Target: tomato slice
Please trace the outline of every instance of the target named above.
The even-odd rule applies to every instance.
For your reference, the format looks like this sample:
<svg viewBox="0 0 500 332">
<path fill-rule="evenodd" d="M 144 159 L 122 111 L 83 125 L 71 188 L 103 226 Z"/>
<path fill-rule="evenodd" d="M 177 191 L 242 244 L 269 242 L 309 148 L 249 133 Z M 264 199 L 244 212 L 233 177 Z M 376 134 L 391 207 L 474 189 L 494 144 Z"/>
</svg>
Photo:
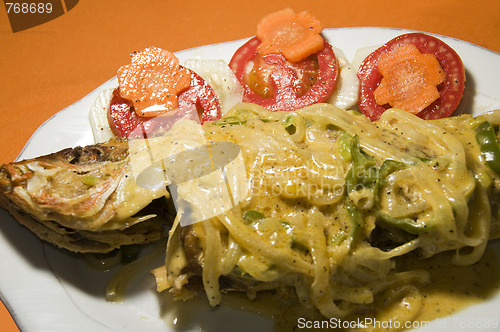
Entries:
<svg viewBox="0 0 500 332">
<path fill-rule="evenodd" d="M 239 48 L 233 56 L 229 64 L 244 89 L 243 101 L 258 104 L 272 111 L 292 111 L 312 104 L 324 102 L 330 97 L 334 90 L 339 72 L 339 64 L 330 44 L 325 39 L 323 49 L 301 61 L 292 63 L 286 60 L 284 56 L 280 54 L 261 55 L 256 51 L 261 41 L 255 36 Z"/>
<path fill-rule="evenodd" d="M 210 85 L 200 76 L 190 69 L 191 75 L 191 82 L 190 87 L 179 94 L 178 99 L 180 108 L 193 107 L 197 107 L 198 113 L 201 123 L 208 121 L 213 121 L 221 118 L 221 107 L 217 95 Z"/>
<path fill-rule="evenodd" d="M 113 94 L 108 112 L 108 121 L 112 131 L 118 137 L 129 138 L 138 126 L 142 126 L 143 135 L 150 135 L 167 130 L 171 124 L 160 121 L 150 121 L 155 118 L 138 116 L 134 110 L 132 102 L 122 97 L 118 87 L 113 92 Z M 201 122 L 217 120 L 221 117 L 220 105 L 217 97 L 214 91 L 206 81 L 193 71 L 189 70 L 191 77 L 190 86 L 178 95 L 178 104 L 180 110 L 192 107 L 196 107 Z"/>
<path fill-rule="evenodd" d="M 359 100 L 358 105 L 361 111 L 372 120 L 377 120 L 386 109 L 391 107 L 388 105 L 378 105 L 375 100 L 374 92 L 382 80 L 382 76 L 377 66 L 377 62 L 382 55 L 392 50 L 402 44 L 414 44 L 422 54 L 433 54 L 437 59 L 445 74 L 444 82 L 438 85 L 439 98 L 417 114 L 420 118 L 427 119 L 436 119 L 450 116 L 458 106 L 462 98 L 465 85 L 465 69 L 460 57 L 451 47 L 441 40 L 432 36 L 421 33 L 408 33 L 397 37 L 391 40 L 373 52 L 363 60 L 358 70 L 358 75 L 360 82 Z"/>
</svg>

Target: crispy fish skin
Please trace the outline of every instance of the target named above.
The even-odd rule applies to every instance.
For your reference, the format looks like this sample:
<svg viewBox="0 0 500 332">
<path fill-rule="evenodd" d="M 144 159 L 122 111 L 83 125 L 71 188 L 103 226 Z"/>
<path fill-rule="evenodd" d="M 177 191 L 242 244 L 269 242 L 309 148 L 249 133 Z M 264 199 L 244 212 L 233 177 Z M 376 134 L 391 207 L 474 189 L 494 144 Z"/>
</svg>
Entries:
<svg viewBox="0 0 500 332">
<path fill-rule="evenodd" d="M 108 252 L 123 245 L 147 243 L 161 239 L 165 234 L 164 226 L 169 216 L 165 214 L 164 204 L 155 204 L 153 201 L 168 198 L 167 189 L 154 191 L 138 187 L 135 183 L 129 163 L 127 141 L 113 139 L 107 142 L 82 147 L 68 148 L 55 153 L 31 159 L 5 164 L 0 167 L 0 206 L 10 212 L 19 223 L 27 227 L 43 240 L 74 252 L 92 252 L 99 253 Z"/>
</svg>

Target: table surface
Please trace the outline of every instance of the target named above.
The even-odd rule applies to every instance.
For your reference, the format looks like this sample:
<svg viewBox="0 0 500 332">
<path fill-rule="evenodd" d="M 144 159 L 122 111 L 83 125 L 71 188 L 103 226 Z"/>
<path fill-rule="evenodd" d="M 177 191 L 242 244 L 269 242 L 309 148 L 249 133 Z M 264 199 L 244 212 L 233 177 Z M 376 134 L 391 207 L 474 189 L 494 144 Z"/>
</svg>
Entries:
<svg viewBox="0 0 500 332">
<path fill-rule="evenodd" d="M 0 74 L 0 164 L 14 160 L 35 130 L 54 114 L 81 98 L 115 75 L 118 67 L 128 62 L 130 52 L 150 46 L 158 46 L 173 52 L 188 48 L 225 41 L 240 39 L 254 35 L 256 24 L 265 14 L 287 7 L 297 11 L 308 10 L 318 17 L 326 28 L 370 26 L 406 28 L 455 37 L 500 53 L 500 3 L 496 0 L 471 1 L 467 0 L 420 0 L 417 6 L 414 1 L 387 0 L 372 1 L 364 0 L 337 1 L 323 0 L 306 2 L 297 0 L 277 1 L 260 0 L 244 1 L 232 0 L 204 1 L 200 0 L 180 1 L 151 0 L 147 1 L 125 0 L 108 0 L 104 1 L 81 1 L 72 9 L 56 19 L 24 31 L 13 33 L 7 17 L 6 7 L 0 6 Z M 3 332 L 20 331 L 6 309 L 0 302 L 0 327 Z"/>
</svg>

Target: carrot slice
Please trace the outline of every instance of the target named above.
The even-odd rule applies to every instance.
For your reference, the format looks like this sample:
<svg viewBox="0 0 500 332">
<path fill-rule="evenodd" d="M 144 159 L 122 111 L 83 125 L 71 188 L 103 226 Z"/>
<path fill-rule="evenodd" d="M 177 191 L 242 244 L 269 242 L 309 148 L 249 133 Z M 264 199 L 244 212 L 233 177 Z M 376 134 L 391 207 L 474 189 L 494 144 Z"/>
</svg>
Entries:
<svg viewBox="0 0 500 332">
<path fill-rule="evenodd" d="M 178 107 L 177 95 L 182 91 L 190 86 L 191 76 L 189 71 L 179 65 L 179 60 L 171 53 L 165 50 L 155 47 L 149 47 L 141 52 L 137 52 L 132 55 L 130 64 L 120 67 L 117 74 L 119 83 L 120 93 L 123 98 L 130 100 L 133 104 L 135 112 L 140 116 L 147 117 L 154 117 L 175 109 Z"/>
<path fill-rule="evenodd" d="M 323 28 L 319 20 L 307 11 L 295 14 L 293 10 L 288 8 L 269 14 L 258 23 L 256 36 L 261 42 L 258 48 L 258 52 L 262 55 L 271 54 L 282 54 L 289 62 L 297 62 L 323 49 L 324 45 L 323 39 L 320 34 Z"/>
<path fill-rule="evenodd" d="M 377 104 L 382 105 L 389 104 L 390 106 L 400 108 L 414 114 L 418 114 L 420 112 L 440 97 L 437 86 L 445 80 L 445 74 L 436 57 L 432 54 L 422 54 L 417 47 L 411 44 L 402 44 L 380 57 L 377 66 L 383 77 L 379 86 L 375 89 L 374 94 Z"/>
</svg>

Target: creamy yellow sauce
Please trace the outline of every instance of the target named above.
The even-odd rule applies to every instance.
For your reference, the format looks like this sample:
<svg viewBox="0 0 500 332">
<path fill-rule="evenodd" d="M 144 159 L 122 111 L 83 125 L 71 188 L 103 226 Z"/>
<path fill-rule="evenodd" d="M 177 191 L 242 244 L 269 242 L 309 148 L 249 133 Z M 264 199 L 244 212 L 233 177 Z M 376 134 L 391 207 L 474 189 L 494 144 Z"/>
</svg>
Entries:
<svg viewBox="0 0 500 332">
<path fill-rule="evenodd" d="M 450 253 L 444 253 L 428 260 L 430 262 L 418 261 L 414 261 L 410 263 L 413 267 L 427 269 L 431 274 L 431 279 L 429 283 L 423 287 L 423 293 L 425 297 L 423 305 L 417 319 L 428 320 L 453 314 L 467 306 L 486 300 L 495 294 L 500 288 L 500 253 L 496 252 L 489 246 L 484 256 L 478 263 L 466 267 L 456 266 L 449 263 L 450 259 Z"/>
<path fill-rule="evenodd" d="M 416 286 L 419 294 L 406 294 L 388 305 L 377 302 L 370 306 L 370 311 L 360 315 L 341 319 L 327 319 L 311 309 L 302 307 L 292 300 L 284 300 L 275 293 L 262 293 L 257 300 L 248 300 L 245 295 L 232 293 L 223 295 L 222 307 L 253 313 L 274 321 L 275 332 L 284 332 L 305 330 L 310 331 L 330 330 L 339 327 L 347 331 L 399 331 L 428 326 L 432 324 L 450 327 L 453 320 L 445 317 L 455 314 L 469 306 L 478 304 L 500 294 L 500 244 L 498 241 L 487 247 L 485 254 L 478 263 L 468 266 L 455 266 L 450 263 L 451 252 L 441 253 L 429 259 L 421 260 L 411 255 L 401 257 L 398 263 L 403 270 L 420 269 L 430 272 L 430 283 Z M 186 301 L 173 301 L 168 291 L 159 294 L 162 304 L 162 316 L 168 326 L 180 330 L 199 326 L 203 332 L 225 323 L 222 321 L 210 322 L 210 316 L 215 317 L 218 308 L 212 309 L 202 293 L 198 298 Z M 242 321 L 241 324 L 253 324 L 249 313 L 249 320 Z M 366 328 L 357 328 L 358 323 L 366 323 Z"/>
</svg>

